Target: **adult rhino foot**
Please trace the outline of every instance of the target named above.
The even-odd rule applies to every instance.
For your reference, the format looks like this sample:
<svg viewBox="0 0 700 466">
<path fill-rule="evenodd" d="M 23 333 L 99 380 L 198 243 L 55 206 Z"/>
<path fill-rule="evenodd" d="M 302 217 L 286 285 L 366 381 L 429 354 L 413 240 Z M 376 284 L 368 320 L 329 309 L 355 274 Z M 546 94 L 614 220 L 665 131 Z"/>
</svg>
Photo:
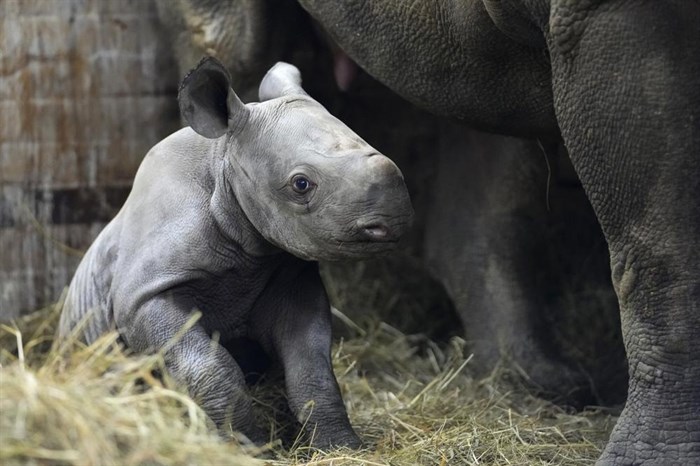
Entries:
<svg viewBox="0 0 700 466">
<path fill-rule="evenodd" d="M 578 410 L 596 402 L 590 382 L 585 375 L 572 369 L 566 363 L 542 355 L 535 357 L 527 358 L 513 361 L 515 367 L 526 385 L 539 396 L 558 404 L 570 406 Z"/>
<path fill-rule="evenodd" d="M 623 411 L 612 433 L 609 441 L 602 455 L 596 464 L 600 466 L 620 465 L 651 466 L 694 465 L 700 465 L 700 408 L 692 409 L 677 399 L 676 406 L 660 409 L 649 404 L 644 404 L 640 401 L 636 406 L 628 404 Z"/>
<path fill-rule="evenodd" d="M 485 375 L 492 371 L 494 367 L 501 365 L 530 391 L 545 399 L 560 405 L 568 406 L 579 409 L 596 402 L 591 381 L 582 373 L 574 370 L 563 361 L 555 358 L 528 341 L 523 344 L 507 349 L 500 349 L 493 342 L 486 344 L 481 341 L 470 349 L 474 354 L 474 368 L 478 373 Z"/>
</svg>

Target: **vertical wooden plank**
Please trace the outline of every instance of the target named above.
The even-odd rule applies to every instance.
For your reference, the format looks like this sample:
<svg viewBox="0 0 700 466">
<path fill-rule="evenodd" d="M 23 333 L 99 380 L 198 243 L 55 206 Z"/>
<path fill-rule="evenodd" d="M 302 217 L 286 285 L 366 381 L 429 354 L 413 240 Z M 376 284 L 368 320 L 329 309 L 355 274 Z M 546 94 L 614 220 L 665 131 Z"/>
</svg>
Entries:
<svg viewBox="0 0 700 466">
<path fill-rule="evenodd" d="M 179 126 L 175 97 L 178 75 L 152 0 L 3 0 L 0 4 L 0 319 L 5 320 L 54 301 L 68 282 L 79 259 L 73 250 L 85 250 L 104 224 L 117 212 L 127 193 L 134 174 L 142 158 L 150 147 Z"/>
</svg>

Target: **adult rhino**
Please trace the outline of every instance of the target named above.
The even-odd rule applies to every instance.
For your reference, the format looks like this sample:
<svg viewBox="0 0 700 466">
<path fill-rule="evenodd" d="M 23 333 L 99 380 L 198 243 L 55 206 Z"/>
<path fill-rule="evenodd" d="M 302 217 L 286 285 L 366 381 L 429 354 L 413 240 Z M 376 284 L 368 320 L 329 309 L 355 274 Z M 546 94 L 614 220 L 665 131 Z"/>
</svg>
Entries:
<svg viewBox="0 0 700 466">
<path fill-rule="evenodd" d="M 691 1 L 451 0 L 299 0 L 356 63 L 403 97 L 429 110 L 493 132 L 552 140 L 562 138 L 608 242 L 613 285 L 617 294 L 630 377 L 627 402 L 598 464 L 700 464 L 700 169 L 700 4 Z"/>
</svg>

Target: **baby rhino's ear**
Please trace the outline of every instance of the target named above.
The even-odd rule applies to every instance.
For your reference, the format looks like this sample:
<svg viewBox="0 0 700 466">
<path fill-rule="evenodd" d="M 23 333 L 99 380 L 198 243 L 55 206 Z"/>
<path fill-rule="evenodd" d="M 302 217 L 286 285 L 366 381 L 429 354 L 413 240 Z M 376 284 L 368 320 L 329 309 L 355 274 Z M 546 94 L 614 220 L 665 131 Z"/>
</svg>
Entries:
<svg viewBox="0 0 700 466">
<path fill-rule="evenodd" d="M 266 74 L 262 80 L 259 89 L 259 98 L 261 102 L 286 95 L 307 95 L 301 86 L 301 75 L 299 70 L 295 66 L 285 62 L 277 62 Z"/>
<path fill-rule="evenodd" d="M 245 121 L 247 109 L 231 88 L 231 80 L 230 75 L 223 65 L 213 57 L 205 57 L 198 65 L 185 76 L 179 89 L 178 100 L 181 114 L 187 123 L 199 134 L 208 138 L 217 138 L 223 135 L 231 128 L 242 126 Z"/>
</svg>

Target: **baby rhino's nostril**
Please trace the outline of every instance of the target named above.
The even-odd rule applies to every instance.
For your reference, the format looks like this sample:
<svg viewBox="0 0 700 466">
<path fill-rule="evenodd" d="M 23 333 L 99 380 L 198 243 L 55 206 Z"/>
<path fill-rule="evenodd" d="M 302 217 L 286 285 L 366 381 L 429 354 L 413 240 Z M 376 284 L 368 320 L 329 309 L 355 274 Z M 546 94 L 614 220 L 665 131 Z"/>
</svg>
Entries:
<svg viewBox="0 0 700 466">
<path fill-rule="evenodd" d="M 383 224 L 377 223 L 363 226 L 362 231 L 363 235 L 368 239 L 372 241 L 386 241 L 391 239 L 389 227 Z"/>
</svg>

